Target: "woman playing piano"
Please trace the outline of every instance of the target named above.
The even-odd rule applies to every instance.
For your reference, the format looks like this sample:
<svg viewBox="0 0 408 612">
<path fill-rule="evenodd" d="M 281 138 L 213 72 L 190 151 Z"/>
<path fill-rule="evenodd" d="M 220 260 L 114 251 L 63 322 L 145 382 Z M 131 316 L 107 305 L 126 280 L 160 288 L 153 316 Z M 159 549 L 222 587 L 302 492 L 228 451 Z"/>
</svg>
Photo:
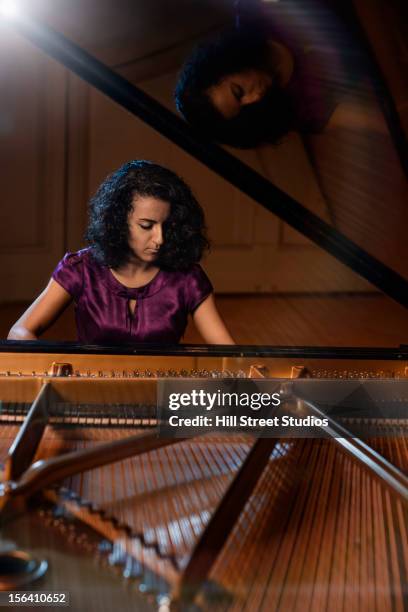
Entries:
<svg viewBox="0 0 408 612">
<path fill-rule="evenodd" d="M 189 313 L 205 342 L 216 344 L 233 344 L 232 339 L 216 309 L 211 282 L 198 263 L 208 245 L 204 232 L 204 213 L 188 186 L 172 171 L 147 161 L 132 161 L 125 164 L 104 181 L 90 202 L 90 217 L 86 237 L 90 246 L 75 253 L 68 253 L 59 263 L 45 289 L 9 331 L 9 339 L 22 340 L 34 340 L 53 323 L 70 302 L 74 300 L 78 338 L 80 342 L 89 344 L 126 343 L 178 343 L 184 334 Z"/>
</svg>

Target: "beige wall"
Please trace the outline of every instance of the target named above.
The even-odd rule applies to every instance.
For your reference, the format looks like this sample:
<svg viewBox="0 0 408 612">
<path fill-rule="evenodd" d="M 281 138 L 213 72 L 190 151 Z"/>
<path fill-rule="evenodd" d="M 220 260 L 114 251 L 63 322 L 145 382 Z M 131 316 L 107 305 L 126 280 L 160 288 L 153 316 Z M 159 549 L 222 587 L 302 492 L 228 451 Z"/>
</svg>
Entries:
<svg viewBox="0 0 408 612">
<path fill-rule="evenodd" d="M 0 209 L 0 302 L 30 299 L 43 285 L 61 253 L 64 241 L 65 157 L 66 71 L 43 55 L 33 50 L 32 46 L 6 30 L 0 29 L 0 173 L 1 186 Z"/>
</svg>

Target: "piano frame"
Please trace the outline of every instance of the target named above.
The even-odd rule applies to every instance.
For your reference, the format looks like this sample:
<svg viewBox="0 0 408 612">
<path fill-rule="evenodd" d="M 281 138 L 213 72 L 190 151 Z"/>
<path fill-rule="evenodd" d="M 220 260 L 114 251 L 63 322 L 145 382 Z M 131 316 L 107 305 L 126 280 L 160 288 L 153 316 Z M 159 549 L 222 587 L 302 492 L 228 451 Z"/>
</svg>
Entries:
<svg viewBox="0 0 408 612">
<path fill-rule="evenodd" d="M 341 379 L 349 376 L 403 379 L 407 377 L 408 349 L 353 349 L 274 347 L 214 347 L 194 346 L 162 347 L 79 347 L 72 343 L 30 343 L 29 347 L 17 342 L 1 342 L 0 347 L 0 392 L 4 402 L 16 401 L 33 403 L 12 445 L 5 465 L 0 517 L 6 534 L 13 534 L 17 516 L 28 516 L 42 508 L 68 508 L 81 524 L 91 526 L 93 541 L 102 535 L 114 545 L 133 530 L 127 525 L 119 524 L 116 517 L 108 521 L 97 509 L 88 507 L 82 499 L 66 489 L 55 489 L 55 484 L 84 470 L 94 470 L 112 462 L 120 461 L 170 445 L 177 448 L 184 440 L 159 438 L 153 426 L 158 422 L 148 422 L 148 432 L 132 427 L 136 434 L 83 450 L 78 450 L 33 462 L 47 427 L 59 427 L 50 421 L 50 406 L 55 395 L 59 401 L 85 403 L 109 399 L 115 404 L 127 403 L 137 395 L 141 404 L 154 404 L 157 376 L 171 377 L 177 375 L 207 376 L 210 369 L 215 369 L 218 376 L 230 376 L 245 369 L 247 375 L 264 376 L 266 367 L 271 377 L 291 379 L 321 371 L 326 379 L 331 373 Z M 251 444 L 245 458 L 232 478 L 190 553 L 188 560 L 181 563 L 166 554 L 159 565 L 149 562 L 143 537 L 127 551 L 125 565 L 131 558 L 165 581 L 167 591 L 161 586 L 161 601 L 168 601 L 170 606 L 185 609 L 200 597 L 205 610 L 213 605 L 205 593 L 205 586 L 225 546 L 270 464 L 270 458 L 283 441 L 275 438 L 260 438 Z M 328 432 L 332 444 L 382 489 L 392 505 L 406 513 L 408 498 L 408 476 L 362 440 L 354 439 L 334 421 L 330 421 Z M 53 362 L 73 363 L 72 373 L 57 375 L 51 366 Z M 398 546 L 403 546 L 402 522 L 395 530 Z M 390 562 L 398 565 L 403 575 L 405 565 L 402 559 L 391 555 Z M 396 593 L 388 593 L 390 598 L 399 610 L 402 599 Z M 323 444 L 316 439 L 308 444 Z"/>
</svg>

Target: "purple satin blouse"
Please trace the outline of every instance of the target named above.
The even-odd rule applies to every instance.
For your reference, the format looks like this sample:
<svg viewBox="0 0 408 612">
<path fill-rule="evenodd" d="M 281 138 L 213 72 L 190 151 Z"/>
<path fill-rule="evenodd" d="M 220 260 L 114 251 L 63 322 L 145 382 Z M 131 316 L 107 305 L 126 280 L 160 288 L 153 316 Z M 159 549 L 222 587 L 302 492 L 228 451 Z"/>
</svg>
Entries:
<svg viewBox="0 0 408 612">
<path fill-rule="evenodd" d="M 94 259 L 90 247 L 74 253 L 67 253 L 57 266 L 52 276 L 74 299 L 78 338 L 81 343 L 93 344 L 146 343 L 178 343 L 184 334 L 188 317 L 213 290 L 212 284 L 198 263 L 186 272 L 169 272 L 162 270 L 147 284 L 138 288 L 129 288 L 121 284 L 112 274 L 108 267 L 101 265 Z M 133 316 L 129 310 L 129 302 L 132 298 L 138 301 Z"/>
</svg>

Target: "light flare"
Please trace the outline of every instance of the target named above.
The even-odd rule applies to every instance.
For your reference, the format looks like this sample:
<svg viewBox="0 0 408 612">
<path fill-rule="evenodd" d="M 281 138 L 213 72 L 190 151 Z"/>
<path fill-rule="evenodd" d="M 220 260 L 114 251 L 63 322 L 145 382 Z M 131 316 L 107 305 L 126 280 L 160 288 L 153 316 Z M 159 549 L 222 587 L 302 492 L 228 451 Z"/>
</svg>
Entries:
<svg viewBox="0 0 408 612">
<path fill-rule="evenodd" d="M 12 0 L 0 0 L 0 14 L 4 17 L 11 19 L 17 17 L 20 12 L 20 10 L 18 4 Z"/>
</svg>

